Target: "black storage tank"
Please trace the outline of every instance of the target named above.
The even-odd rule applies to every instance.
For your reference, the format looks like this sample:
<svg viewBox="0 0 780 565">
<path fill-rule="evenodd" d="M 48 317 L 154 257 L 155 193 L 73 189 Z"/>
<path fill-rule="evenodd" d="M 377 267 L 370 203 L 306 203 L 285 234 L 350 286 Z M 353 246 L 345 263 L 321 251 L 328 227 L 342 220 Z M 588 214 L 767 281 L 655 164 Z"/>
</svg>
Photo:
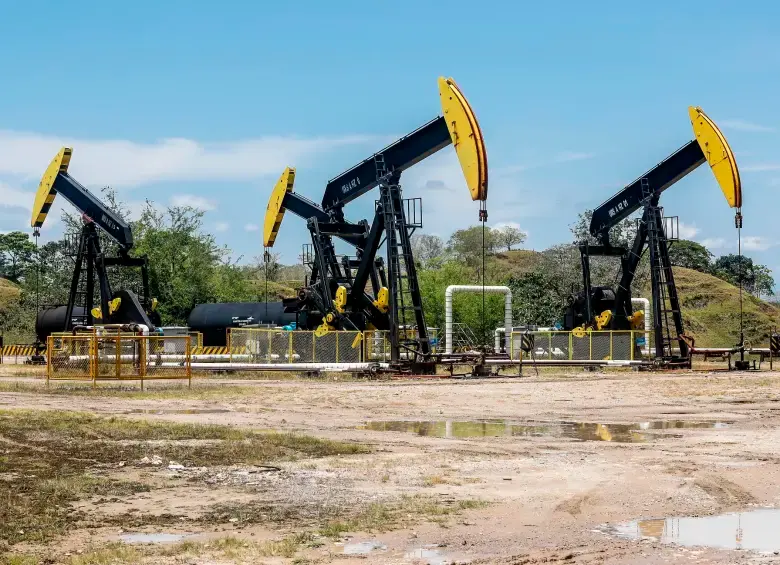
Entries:
<svg viewBox="0 0 780 565">
<path fill-rule="evenodd" d="M 66 326 L 65 322 L 67 309 L 67 305 L 62 305 L 39 311 L 36 318 L 36 324 L 35 328 L 37 339 L 42 343 L 46 343 L 47 337 L 55 332 L 64 332 Z M 77 320 L 82 320 L 85 313 L 84 306 L 75 306 L 71 317 Z"/>
<path fill-rule="evenodd" d="M 266 303 L 254 302 L 239 302 L 237 303 L 225 303 L 203 304 L 196 305 L 191 312 L 188 319 L 188 325 L 192 331 L 197 331 L 203 333 L 203 346 L 226 346 L 226 330 L 230 328 L 243 327 L 249 325 L 262 325 L 283 326 L 297 321 L 295 313 L 285 313 L 282 302 L 270 302 Z"/>
</svg>

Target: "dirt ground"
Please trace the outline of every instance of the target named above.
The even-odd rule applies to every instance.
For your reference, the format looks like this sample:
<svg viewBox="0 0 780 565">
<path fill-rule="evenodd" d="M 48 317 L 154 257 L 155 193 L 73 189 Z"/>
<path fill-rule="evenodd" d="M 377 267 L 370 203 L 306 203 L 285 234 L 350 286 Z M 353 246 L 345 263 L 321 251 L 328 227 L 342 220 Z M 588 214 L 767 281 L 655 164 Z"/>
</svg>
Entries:
<svg viewBox="0 0 780 565">
<path fill-rule="evenodd" d="M 780 500 L 780 373 L 643 373 L 634 372 L 590 373 L 575 371 L 512 379 L 411 381 L 196 379 L 191 390 L 153 387 L 145 392 L 46 389 L 33 375 L 0 377 L 0 410 L 76 411 L 146 421 L 221 425 L 250 430 L 288 432 L 365 446 L 371 452 L 298 457 L 249 465 L 228 461 L 200 466 L 156 456 L 154 442 L 144 446 L 146 458 L 103 465 L 97 472 L 110 478 L 144 484 L 147 488 L 86 497 L 73 503 L 72 511 L 82 516 L 66 533 L 50 540 L 15 542 L 9 550 L 34 562 L 110 563 L 133 562 L 166 563 L 479 563 L 532 564 L 780 563 L 780 555 L 677 545 L 648 540 L 633 541 L 610 535 L 608 525 L 639 519 L 708 515 L 777 505 Z M 199 545 L 155 554 L 117 551 L 107 560 L 74 559 L 121 539 L 127 533 L 186 534 Z M 236 541 L 264 545 L 256 555 Z M 225 536 L 244 549 L 224 551 Z M 111 517 L 136 516 L 128 525 Z M 290 547 L 275 550 L 267 543 L 289 543 Z"/>
</svg>

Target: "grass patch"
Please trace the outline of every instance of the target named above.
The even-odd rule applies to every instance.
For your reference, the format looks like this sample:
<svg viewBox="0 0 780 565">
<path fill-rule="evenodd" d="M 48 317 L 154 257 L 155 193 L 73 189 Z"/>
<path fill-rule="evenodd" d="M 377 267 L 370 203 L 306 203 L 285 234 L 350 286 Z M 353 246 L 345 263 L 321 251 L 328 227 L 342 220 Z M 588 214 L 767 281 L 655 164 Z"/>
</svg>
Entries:
<svg viewBox="0 0 780 565">
<path fill-rule="evenodd" d="M 486 507 L 488 502 L 480 500 L 460 500 L 449 503 L 442 503 L 437 499 L 420 496 L 405 496 L 396 501 L 384 503 L 372 503 L 355 515 L 346 519 L 338 519 L 327 522 L 319 531 L 320 535 L 333 538 L 337 538 L 348 532 L 379 532 L 408 527 L 425 520 L 443 523 L 449 518 L 465 510 Z"/>
<path fill-rule="evenodd" d="M 422 482 L 423 486 L 427 487 L 431 487 L 450 483 L 446 478 L 441 475 L 431 475 L 423 478 Z"/>
<path fill-rule="evenodd" d="M 126 461 L 131 465 L 145 456 L 158 455 L 165 461 L 172 459 L 190 465 L 260 464 L 300 458 L 346 454 L 367 453 L 367 448 L 361 445 L 286 433 L 263 433 L 224 426 L 161 422 L 111 417 L 104 418 L 76 412 L 18 410 L 0 410 L 0 542 L 0 553 L 5 549 L 2 544 L 10 545 L 22 541 L 42 542 L 66 532 L 69 527 L 85 518 L 72 511 L 71 505 L 77 500 L 93 496 L 123 496 L 147 488 L 137 483 L 122 482 L 94 475 L 96 471 Z M 162 521 L 176 520 L 174 516 L 165 516 Z"/>
<path fill-rule="evenodd" d="M 62 559 L 43 559 L 39 555 L 17 554 L 0 557 L 0 565 L 38 565 L 42 563 L 63 563 L 69 565 L 107 565 L 145 563 L 151 564 L 156 563 L 163 557 L 182 559 L 201 557 L 223 560 L 229 560 L 239 563 L 255 563 L 261 558 L 270 557 L 293 558 L 302 548 L 317 546 L 316 537 L 310 533 L 298 533 L 276 540 L 271 540 L 255 543 L 230 536 L 206 542 L 185 541 L 171 545 L 134 546 L 120 542 L 109 543 L 81 554 Z"/>
<path fill-rule="evenodd" d="M 258 524 L 280 526 L 293 526 L 297 528 L 307 528 L 324 537 L 337 538 L 346 532 L 382 532 L 410 526 L 426 520 L 444 524 L 450 518 L 465 510 L 485 507 L 488 503 L 481 500 L 456 500 L 444 502 L 437 498 L 424 496 L 405 496 L 395 500 L 384 502 L 376 502 L 360 506 L 350 506 L 346 504 L 334 506 L 287 504 L 273 504 L 262 502 L 251 502 L 239 504 L 217 504 L 201 519 L 206 523 L 224 523 L 230 520 L 238 528 Z"/>
<path fill-rule="evenodd" d="M 92 387 L 90 383 L 52 383 L 47 387 L 45 380 L 19 382 L 8 380 L 0 380 L 0 392 L 46 394 L 69 396 L 98 397 L 120 397 L 130 399 L 149 400 L 180 399 L 204 399 L 245 398 L 259 393 L 257 387 L 209 384 L 203 380 L 194 378 L 192 388 L 187 387 L 186 383 L 178 386 L 146 384 L 146 389 L 142 391 L 137 387 L 119 386 L 113 383 Z M 45 368 L 39 370 L 45 373 Z"/>
</svg>

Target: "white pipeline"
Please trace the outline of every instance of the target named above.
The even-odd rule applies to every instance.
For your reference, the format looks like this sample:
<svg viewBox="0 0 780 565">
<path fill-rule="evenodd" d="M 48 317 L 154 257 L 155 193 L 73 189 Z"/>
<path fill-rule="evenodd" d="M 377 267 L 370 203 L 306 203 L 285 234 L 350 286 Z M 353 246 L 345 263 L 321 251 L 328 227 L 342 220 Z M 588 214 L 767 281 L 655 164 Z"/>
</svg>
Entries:
<svg viewBox="0 0 780 565">
<path fill-rule="evenodd" d="M 465 291 L 472 292 L 501 293 L 505 295 L 505 321 L 504 328 L 512 328 L 512 293 L 508 286 L 490 286 L 468 285 L 449 285 L 445 292 L 445 354 L 452 354 L 453 330 L 453 293 Z M 506 345 L 507 340 L 503 341 Z"/>
<path fill-rule="evenodd" d="M 311 371 L 315 370 L 332 372 L 353 371 L 368 371 L 372 369 L 385 369 L 389 368 L 389 363 L 192 363 L 190 368 L 195 369 L 218 370 L 236 370 L 249 371 L 253 370 L 262 371 Z M 169 367 L 179 366 L 177 363 L 162 363 L 163 367 Z"/>
<path fill-rule="evenodd" d="M 501 334 L 506 335 L 505 327 L 499 327 L 494 330 L 494 351 L 498 353 L 501 348 Z M 506 340 L 506 336 L 504 339 Z"/>
</svg>

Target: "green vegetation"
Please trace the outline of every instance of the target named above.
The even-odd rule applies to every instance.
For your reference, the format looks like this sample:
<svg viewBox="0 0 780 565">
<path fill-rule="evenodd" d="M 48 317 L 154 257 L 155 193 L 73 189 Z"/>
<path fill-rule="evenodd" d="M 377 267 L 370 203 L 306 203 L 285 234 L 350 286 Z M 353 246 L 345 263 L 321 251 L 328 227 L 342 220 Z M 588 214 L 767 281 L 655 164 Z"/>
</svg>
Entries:
<svg viewBox="0 0 780 565">
<path fill-rule="evenodd" d="M 193 381 L 199 384 L 190 388 L 186 386 L 151 386 L 141 390 L 136 386 L 118 386 L 113 383 L 99 385 L 94 387 L 90 384 L 58 383 L 47 386 L 45 381 L 19 381 L 5 380 L 0 382 L 0 392 L 48 394 L 70 396 L 101 397 L 119 397 L 127 399 L 200 399 L 204 400 L 213 399 L 241 399 L 258 392 L 256 388 L 247 386 L 217 385 L 208 381 Z M 24 376 L 30 372 L 19 373 Z"/>
<path fill-rule="evenodd" d="M 204 542 L 186 541 L 168 546 L 136 546 L 117 542 L 109 543 L 81 554 L 71 556 L 55 562 L 70 565 L 107 565 L 120 564 L 157 563 L 161 557 L 192 558 L 207 556 L 214 559 L 225 560 L 242 563 L 253 563 L 263 557 L 274 557 L 293 558 L 297 552 L 306 547 L 316 546 L 317 542 L 313 535 L 308 533 L 291 534 L 277 540 L 253 542 L 229 536 Z M 51 562 L 33 554 L 12 554 L 0 558 L 0 565 L 37 565 Z"/>
<path fill-rule="evenodd" d="M 304 279 L 300 267 L 286 267 L 280 264 L 276 255 L 270 254 L 267 261 L 257 257 L 248 265 L 234 261 L 229 248 L 217 245 L 213 236 L 205 231 L 202 211 L 188 206 L 170 206 L 162 208 L 147 200 L 138 218 L 131 219 L 135 246 L 132 253 L 137 256 L 148 255 L 150 295 L 159 301 L 159 310 L 165 324 L 183 324 L 196 303 L 265 300 L 267 279 L 267 296 L 273 300 L 294 295 L 296 287 Z M 61 216 L 67 232 L 62 239 L 45 243 L 37 249 L 28 234 L 17 232 L 0 235 L 0 329 L 8 342 L 32 342 L 34 338 L 34 323 L 36 307 L 36 286 L 39 292 L 41 308 L 66 303 L 73 269 L 72 246 L 81 229 L 80 214 L 71 208 Z M 141 293 L 140 272 L 110 270 L 109 277 L 113 288 L 126 288 Z M 129 210 L 118 200 L 114 191 L 108 187 L 103 190 L 101 197 L 107 206 L 126 219 L 130 218 Z M 101 232 L 101 244 L 106 254 L 116 254 L 116 245 Z"/>
<path fill-rule="evenodd" d="M 398 500 L 384 503 L 372 503 L 351 517 L 344 519 L 335 519 L 328 522 L 319 532 L 323 536 L 337 538 L 346 532 L 380 532 L 400 528 L 405 528 L 415 524 L 422 520 L 445 523 L 447 519 L 465 510 L 483 508 L 487 506 L 488 502 L 480 500 L 460 500 L 445 504 L 431 497 L 419 496 L 405 496 Z"/>
<path fill-rule="evenodd" d="M 731 284 L 714 276 L 689 269 L 675 268 L 675 278 L 681 299 L 686 332 L 693 336 L 698 346 L 728 346 L 739 342 L 739 325 L 738 321 L 739 303 L 739 290 Z M 780 320 L 780 308 L 777 304 L 765 302 L 748 293 L 743 293 L 743 300 L 745 339 L 757 346 L 768 346 L 768 333 L 771 327 L 777 325 Z"/>
<path fill-rule="evenodd" d="M 0 457 L 0 553 L 3 549 L 2 542 L 9 545 L 22 541 L 42 542 L 62 533 L 85 517 L 71 508 L 72 503 L 87 496 L 128 494 L 146 489 L 142 484 L 107 479 L 96 474 L 100 468 L 117 466 L 122 461 L 131 466 L 146 456 L 156 455 L 165 461 L 174 460 L 190 465 L 262 464 L 300 458 L 363 453 L 369 451 L 364 446 L 287 433 L 263 433 L 224 426 L 154 422 L 121 418 L 102 418 L 83 413 L 54 411 L 0 410 L 0 435 L 3 439 L 3 451 Z"/>
<path fill-rule="evenodd" d="M 582 288 L 580 253 L 575 244 L 555 245 L 541 252 L 513 249 L 525 240 L 525 234 L 516 226 L 506 225 L 496 228 L 477 226 L 455 231 L 447 241 L 432 234 L 415 234 L 412 245 L 419 264 L 419 279 L 428 326 L 444 328 L 444 289 L 451 284 L 510 285 L 514 295 L 514 319 L 518 322 L 548 326 L 560 321 L 570 296 Z M 302 266 L 283 266 L 276 254 L 268 253 L 246 266 L 232 260 L 229 249 L 217 245 L 212 235 L 205 232 L 202 211 L 187 207 L 170 207 L 163 209 L 148 201 L 137 219 L 132 222 L 137 255 L 145 254 L 149 257 L 151 294 L 158 299 L 164 324 L 182 324 L 196 303 L 228 301 L 275 300 L 294 295 L 305 276 Z M 756 300 L 772 294 L 774 283 L 769 270 L 746 257 L 727 255 L 716 258 L 701 243 L 680 240 L 671 247 L 671 258 L 682 279 L 686 279 L 685 268 L 711 277 L 699 280 L 703 285 L 689 287 L 694 296 L 687 296 L 684 280 L 680 290 L 691 333 L 703 343 L 726 345 L 734 342 L 737 308 L 735 284 L 741 281 L 749 295 L 748 323 L 754 328 L 771 325 L 776 308 Z M 17 232 L 0 236 L 0 331 L 5 332 L 7 342 L 28 342 L 33 340 L 36 278 L 39 274 L 41 306 L 65 303 L 73 263 L 68 255 L 68 238 L 48 243 L 37 250 L 26 235 Z M 454 296 L 454 321 L 469 328 L 481 343 L 491 343 L 493 328 L 503 325 L 503 298 L 498 295 L 486 295 L 483 307 L 482 295 L 465 293 Z M 616 258 L 592 257 L 591 265 L 593 284 L 614 285 L 619 262 Z M 635 235 L 636 223 L 627 219 L 612 230 L 612 244 L 629 244 Z M 649 274 L 646 256 L 637 269 L 633 290 L 636 296 L 648 296 Z M 571 227 L 573 241 L 593 241 L 588 231 L 590 212 L 584 212 Z M 129 217 L 126 209 L 109 187 L 103 190 L 103 200 L 120 215 Z M 138 290 L 140 281 L 125 273 L 121 281 L 114 272 L 112 284 Z M 62 215 L 68 232 L 78 233 L 81 219 L 73 212 Z M 113 254 L 112 242 L 104 238 L 104 249 Z M 749 332 L 757 341 L 766 328 Z M 699 312 L 705 302 L 710 306 Z"/>
<path fill-rule="evenodd" d="M 300 527 L 308 527 L 321 536 L 337 538 L 347 532 L 380 532 L 409 527 L 422 521 L 430 521 L 442 523 L 465 510 L 486 507 L 488 502 L 480 500 L 464 500 L 442 501 L 437 498 L 425 496 L 403 496 L 398 499 L 358 506 L 345 505 L 313 508 L 304 506 L 281 505 L 255 501 L 238 504 L 221 504 L 215 506 L 205 520 L 212 523 L 223 523 L 229 520 L 239 527 L 260 524 L 288 525 L 294 524 Z"/>
</svg>

